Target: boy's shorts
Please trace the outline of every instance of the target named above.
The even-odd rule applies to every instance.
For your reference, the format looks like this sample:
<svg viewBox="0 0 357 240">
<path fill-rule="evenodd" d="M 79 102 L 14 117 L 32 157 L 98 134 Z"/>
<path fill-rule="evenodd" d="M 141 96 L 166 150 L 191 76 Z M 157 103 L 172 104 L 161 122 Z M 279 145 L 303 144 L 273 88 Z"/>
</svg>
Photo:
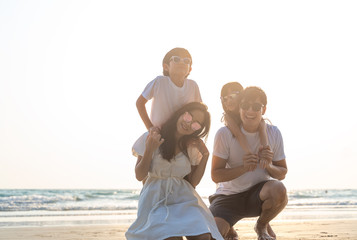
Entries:
<svg viewBox="0 0 357 240">
<path fill-rule="evenodd" d="M 259 196 L 261 190 L 264 184 L 269 181 L 265 181 L 259 183 L 255 185 L 250 189 L 244 192 L 239 193 L 230 195 L 224 195 L 220 194 L 216 195 L 212 195 L 209 197 L 210 205 L 210 209 L 214 217 L 218 217 L 224 219 L 229 223 L 231 227 L 241 219 L 247 217 L 253 217 L 260 216 L 262 209 L 262 201 Z"/>
</svg>

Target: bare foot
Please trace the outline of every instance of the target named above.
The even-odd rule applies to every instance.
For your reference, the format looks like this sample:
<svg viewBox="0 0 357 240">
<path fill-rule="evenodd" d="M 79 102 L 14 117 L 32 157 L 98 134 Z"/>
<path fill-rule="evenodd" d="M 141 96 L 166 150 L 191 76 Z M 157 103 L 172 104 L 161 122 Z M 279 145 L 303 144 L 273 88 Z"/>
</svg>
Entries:
<svg viewBox="0 0 357 240">
<path fill-rule="evenodd" d="M 271 224 L 268 224 L 267 229 L 269 235 L 274 239 L 276 239 L 276 235 L 272 229 L 270 225 Z"/>
<path fill-rule="evenodd" d="M 237 233 L 233 227 L 231 227 L 226 235 L 226 236 L 225 240 L 238 240 L 239 238 L 238 239 L 238 235 Z"/>
<path fill-rule="evenodd" d="M 275 237 L 270 236 L 268 232 L 268 225 L 270 224 L 262 224 L 257 221 L 256 226 L 255 224 L 254 230 L 256 231 L 258 238 L 258 240 L 275 240 Z M 271 227 L 270 228 L 271 230 Z"/>
</svg>

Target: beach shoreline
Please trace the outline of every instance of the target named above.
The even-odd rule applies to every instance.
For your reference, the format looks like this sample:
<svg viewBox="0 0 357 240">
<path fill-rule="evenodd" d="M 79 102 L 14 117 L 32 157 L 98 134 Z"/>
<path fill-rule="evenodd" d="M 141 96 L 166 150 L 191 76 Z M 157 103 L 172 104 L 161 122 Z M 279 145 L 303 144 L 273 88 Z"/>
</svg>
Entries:
<svg viewBox="0 0 357 240">
<path fill-rule="evenodd" d="M 91 239 L 124 240 L 126 231 L 130 224 L 112 225 L 79 225 L 65 226 L 21 227 L 4 227 L 0 228 L 0 240 L 29 240 L 58 240 Z M 308 240 L 320 239 L 338 240 L 347 239 L 357 239 L 357 219 L 340 219 L 338 220 L 300 220 L 278 221 L 272 221 L 271 225 L 277 235 L 277 239 L 291 240 L 293 239 Z M 256 240 L 256 235 L 253 229 L 255 221 L 244 221 L 237 223 L 234 227 L 238 232 L 240 240 Z"/>
</svg>

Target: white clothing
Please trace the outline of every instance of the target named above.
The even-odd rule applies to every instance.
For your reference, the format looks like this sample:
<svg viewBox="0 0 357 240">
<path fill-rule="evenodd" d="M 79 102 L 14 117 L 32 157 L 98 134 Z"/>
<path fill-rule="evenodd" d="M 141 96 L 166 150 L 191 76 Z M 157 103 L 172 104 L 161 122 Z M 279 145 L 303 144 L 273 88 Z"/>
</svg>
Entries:
<svg viewBox="0 0 357 240">
<path fill-rule="evenodd" d="M 190 183 L 183 179 L 191 170 L 191 165 L 198 165 L 202 157 L 193 151 L 194 155 L 200 157 L 191 161 L 182 152 L 176 155 L 170 162 L 162 158 L 161 154 L 156 150 L 153 157 L 147 179 L 140 194 L 137 217 L 136 221 L 131 225 L 125 235 L 128 240 L 141 240 L 164 239 L 175 236 L 194 236 L 206 233 L 210 233 L 214 239 L 224 240 L 219 232 L 212 214 Z M 133 154 L 143 156 L 145 149 L 145 141 L 148 133 L 143 134 L 133 146 Z"/>
<path fill-rule="evenodd" d="M 227 160 L 226 168 L 233 168 L 243 165 L 243 157 L 245 153 L 239 143 L 227 127 L 222 127 L 217 132 L 215 137 L 213 155 Z M 259 165 L 253 172 L 248 172 L 233 180 L 219 183 L 215 194 L 221 194 L 228 195 L 243 192 L 260 182 L 272 179 L 266 170 L 261 168 Z M 269 145 L 272 151 L 274 152 L 273 161 L 279 161 L 285 159 L 285 154 L 284 152 L 282 135 L 277 127 L 267 124 L 267 132 Z M 244 134 L 253 153 L 258 153 L 260 142 L 259 132 L 252 133 L 246 132 L 242 127 L 241 129 L 242 133 Z"/>
<path fill-rule="evenodd" d="M 159 76 L 150 82 L 149 82 L 142 93 L 142 96 L 147 100 L 152 100 L 150 119 L 154 126 L 161 127 L 171 116 L 174 112 L 184 105 L 191 102 L 202 102 L 199 89 L 197 83 L 194 81 L 189 79 L 185 79 L 183 86 L 179 87 L 174 84 L 168 76 Z"/>
</svg>

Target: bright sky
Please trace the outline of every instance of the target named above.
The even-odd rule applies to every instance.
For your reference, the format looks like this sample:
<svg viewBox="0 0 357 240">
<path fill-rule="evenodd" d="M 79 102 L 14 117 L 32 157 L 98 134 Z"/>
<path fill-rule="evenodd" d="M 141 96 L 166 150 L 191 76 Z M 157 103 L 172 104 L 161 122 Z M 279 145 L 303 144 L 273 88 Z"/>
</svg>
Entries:
<svg viewBox="0 0 357 240">
<path fill-rule="evenodd" d="M 187 47 L 193 58 L 193 68 L 190 77 L 198 83 L 204 102 L 208 105 L 213 121 L 207 145 L 211 151 L 215 134 L 222 125 L 220 121 L 222 112 L 219 97 L 221 86 L 230 81 L 238 81 L 244 86 L 258 85 L 265 90 L 268 100 L 266 115 L 282 132 L 289 171 L 284 183 L 289 188 L 357 188 L 356 105 L 357 101 L 355 83 L 357 79 L 357 1 L 213 1 L 208 0 L 196 1 L 148 1 L 144 0 L 128 1 L 47 1 L 12 1 L 0 0 L 0 188 L 134 188 L 141 187 L 134 174 L 135 157 L 131 156 L 131 145 L 146 130 L 135 108 L 135 101 L 149 81 L 162 74 L 162 57 L 173 47 Z M 210 178 L 210 163 L 200 187 L 215 187 Z"/>
</svg>

